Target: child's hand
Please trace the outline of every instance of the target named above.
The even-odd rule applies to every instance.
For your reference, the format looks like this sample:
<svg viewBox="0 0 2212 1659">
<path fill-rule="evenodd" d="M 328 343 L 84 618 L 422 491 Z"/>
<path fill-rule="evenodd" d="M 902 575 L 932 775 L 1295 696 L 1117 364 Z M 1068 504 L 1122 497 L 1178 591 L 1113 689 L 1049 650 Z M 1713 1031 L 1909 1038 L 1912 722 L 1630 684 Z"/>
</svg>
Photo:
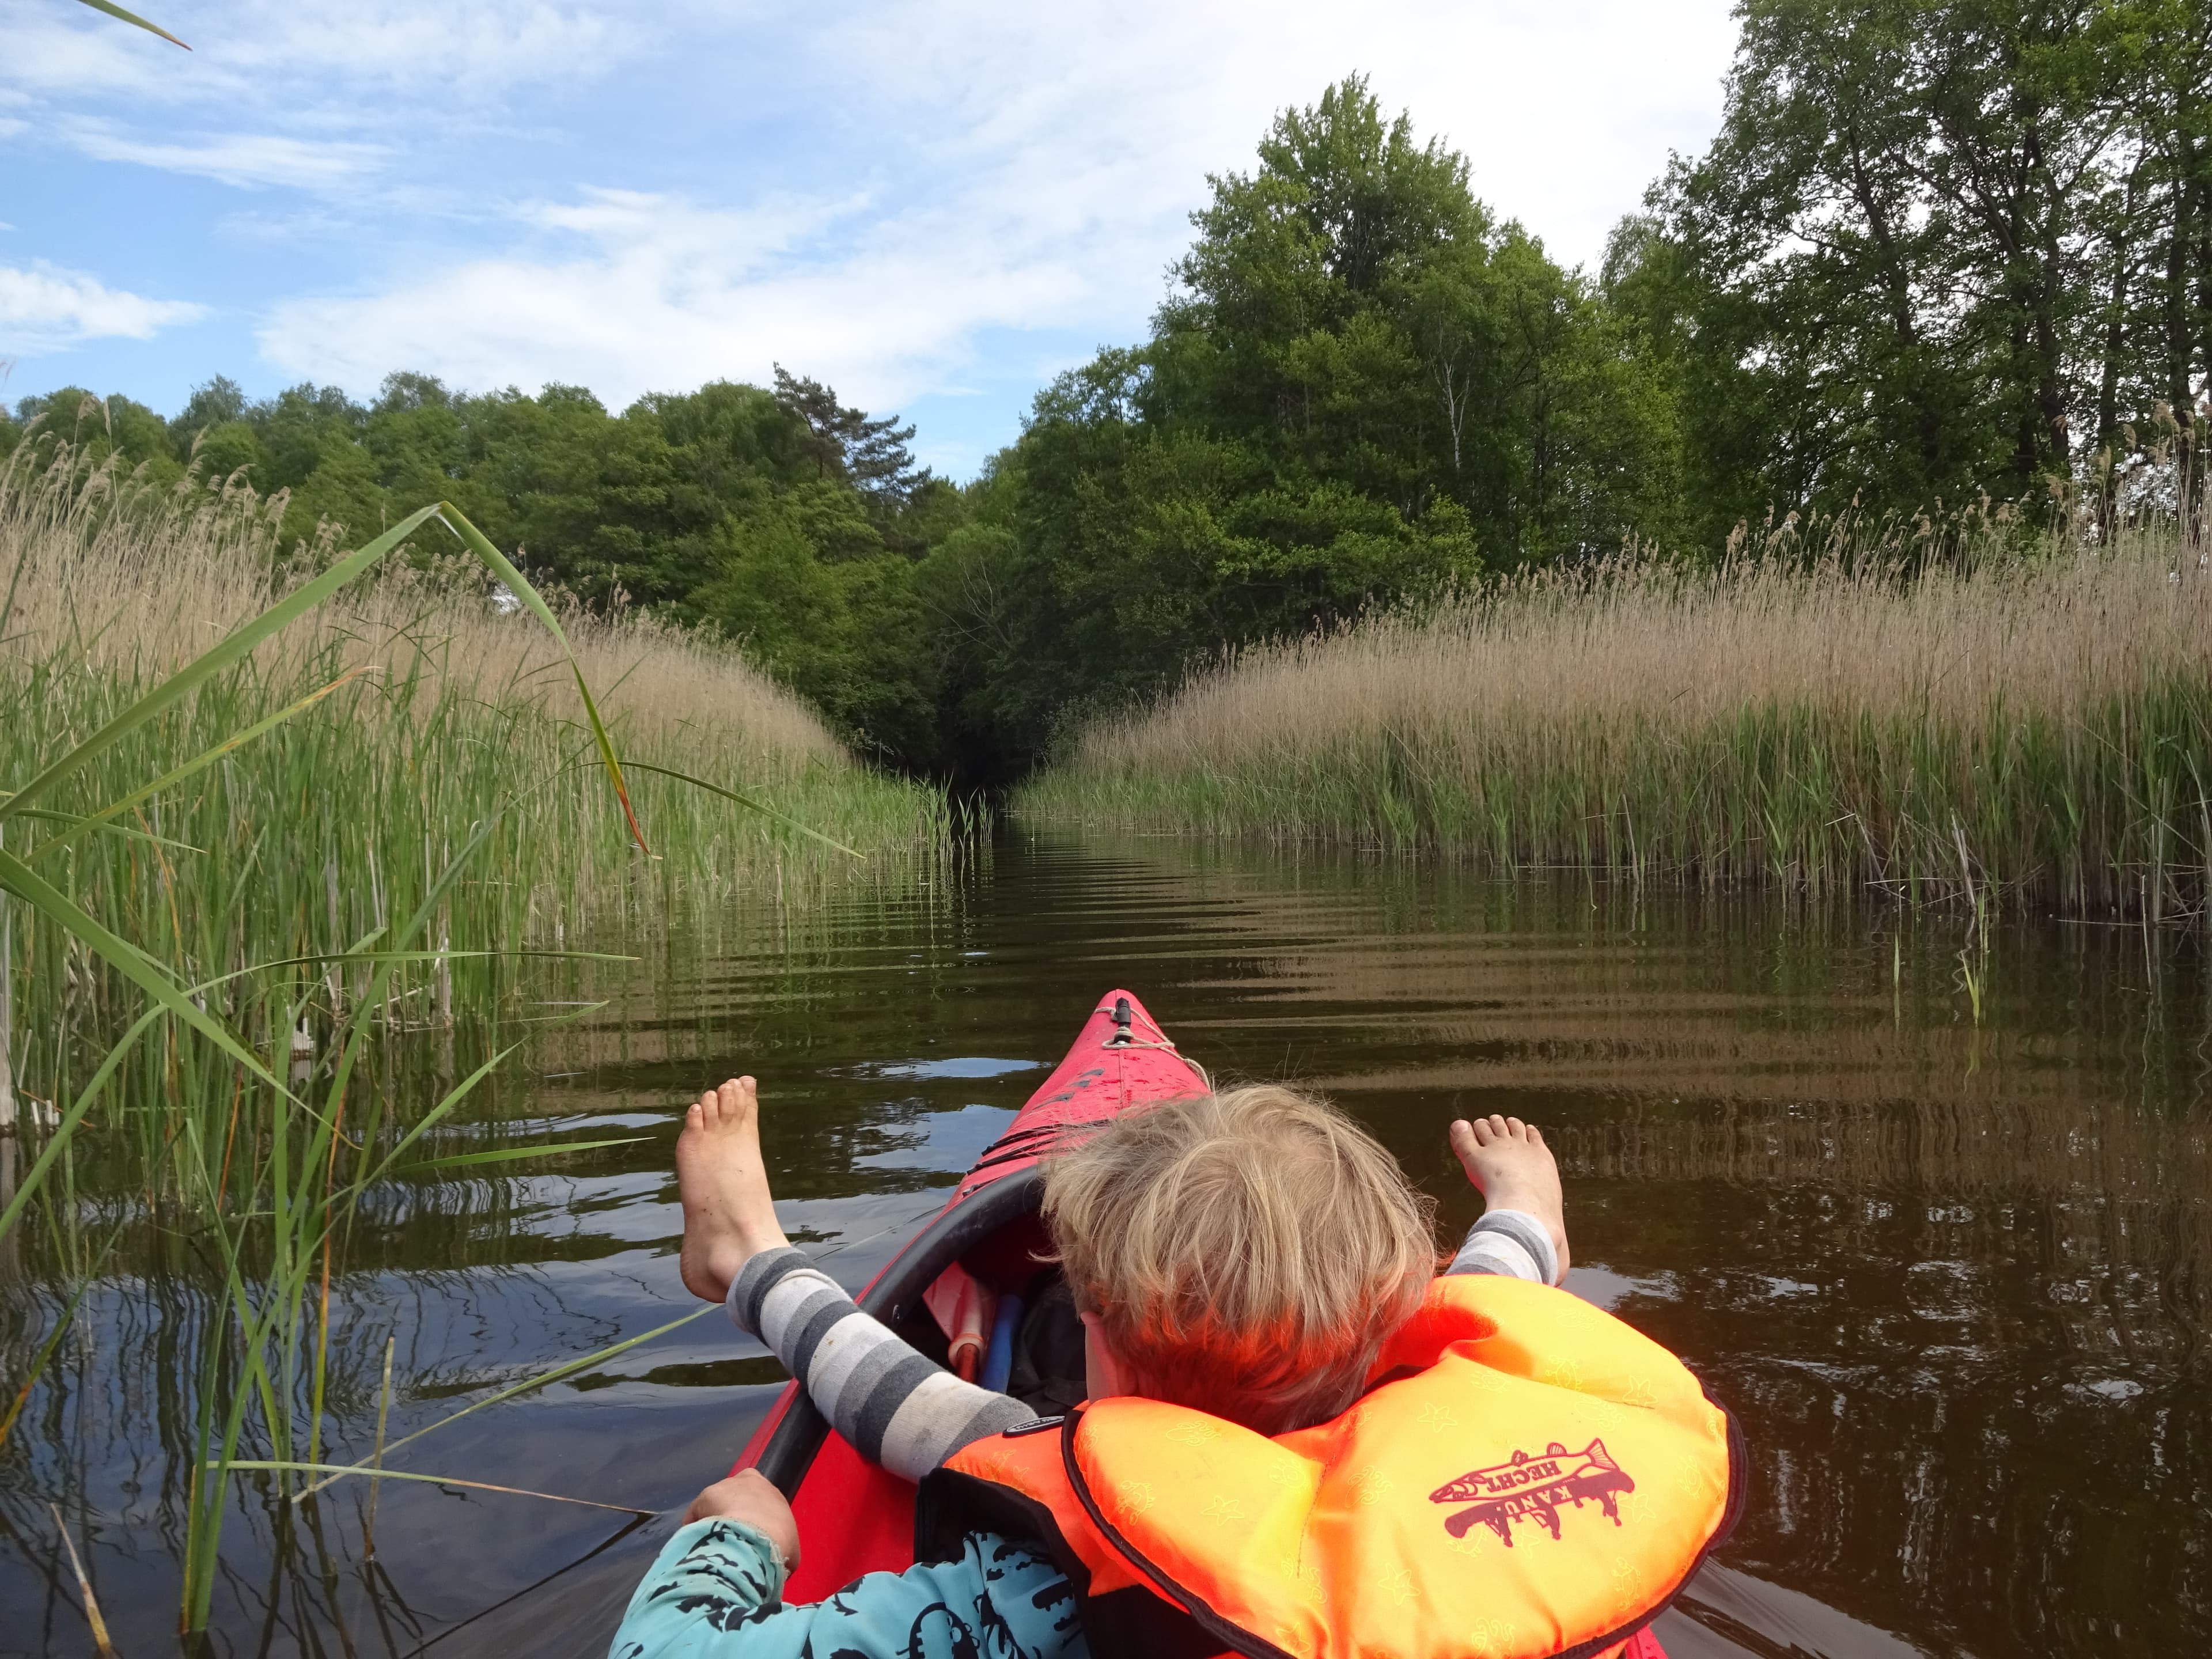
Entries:
<svg viewBox="0 0 2212 1659">
<path fill-rule="evenodd" d="M 687 1522 L 712 1518 L 731 1518 L 757 1528 L 769 1538 L 782 1558 L 787 1574 L 796 1570 L 800 1557 L 800 1542 L 793 1513 L 781 1492 L 756 1469 L 746 1469 L 705 1488 L 690 1507 L 684 1518 Z"/>
</svg>

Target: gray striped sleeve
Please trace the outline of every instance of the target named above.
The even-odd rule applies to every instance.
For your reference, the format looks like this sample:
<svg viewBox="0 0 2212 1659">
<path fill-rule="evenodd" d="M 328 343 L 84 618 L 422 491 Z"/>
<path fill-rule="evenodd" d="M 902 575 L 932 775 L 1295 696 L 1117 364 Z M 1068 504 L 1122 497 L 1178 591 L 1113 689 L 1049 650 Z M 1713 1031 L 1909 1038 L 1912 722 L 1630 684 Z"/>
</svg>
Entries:
<svg viewBox="0 0 2212 1659">
<path fill-rule="evenodd" d="M 1035 1413 L 1012 1398 L 962 1381 L 930 1361 L 864 1311 L 799 1249 L 788 1247 L 751 1256 L 730 1288 L 726 1304 L 734 1322 L 767 1344 L 799 1382 L 836 1431 L 865 1456 L 908 1480 L 918 1480 L 963 1445 L 1035 1419 Z"/>
<path fill-rule="evenodd" d="M 1516 1210 L 1498 1209 L 1486 1212 L 1474 1224 L 1445 1273 L 1498 1273 L 1550 1285 L 1556 1284 L 1560 1277 L 1558 1256 L 1547 1229 L 1534 1216 Z"/>
</svg>

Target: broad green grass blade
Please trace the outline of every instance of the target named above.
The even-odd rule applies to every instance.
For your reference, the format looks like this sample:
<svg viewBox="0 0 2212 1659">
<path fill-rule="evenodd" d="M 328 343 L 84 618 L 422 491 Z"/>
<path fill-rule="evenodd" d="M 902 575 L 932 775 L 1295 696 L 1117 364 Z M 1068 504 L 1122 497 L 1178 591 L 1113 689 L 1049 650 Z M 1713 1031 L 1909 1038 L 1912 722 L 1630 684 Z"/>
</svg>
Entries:
<svg viewBox="0 0 2212 1659">
<path fill-rule="evenodd" d="M 496 1053 L 452 1089 L 439 1103 L 416 1122 L 360 1184 L 365 1188 L 384 1179 L 403 1153 L 464 1099 L 501 1064 L 524 1046 L 517 1043 Z"/>
<path fill-rule="evenodd" d="M 17 1190 L 4 1207 L 0 1207 L 0 1237 L 4 1237 L 29 1200 L 40 1190 L 46 1174 L 74 1133 L 88 1109 L 143 1033 L 162 1016 L 163 1009 L 148 1009 L 111 1049 L 54 1128 L 41 1152 L 18 1183 Z"/>
<path fill-rule="evenodd" d="M 0 848 L 0 887 L 16 895 L 58 927 L 76 936 L 169 1012 L 211 1041 L 260 1079 L 289 1096 L 289 1092 L 249 1048 L 220 1023 L 197 1006 L 163 974 L 152 958 L 106 928 L 10 854 Z"/>
<path fill-rule="evenodd" d="M 580 951 L 520 949 L 501 951 L 449 949 L 380 951 L 363 950 L 318 953 L 270 960 L 231 971 L 194 988 L 201 991 L 243 977 L 278 969 L 343 964 L 399 963 L 489 959 L 544 959 L 631 963 L 641 959 L 633 955 Z"/>
<path fill-rule="evenodd" d="M 0 806 L 0 823 L 12 817 L 131 732 L 226 669 L 243 659 L 261 644 L 364 574 L 438 512 L 435 505 L 417 511 L 359 550 L 340 557 L 325 571 L 233 632 L 219 643 L 114 717 L 106 726 L 55 761 Z"/>
<path fill-rule="evenodd" d="M 81 0 L 88 7 L 144 30 L 188 51 L 191 50 L 186 43 L 148 20 L 135 14 L 108 0 Z"/>
<path fill-rule="evenodd" d="M 590 1366 L 613 1358 L 690 1323 L 709 1313 L 722 1311 L 720 1304 L 708 1304 L 657 1328 L 562 1364 L 473 1403 L 398 1441 L 389 1443 L 384 1450 L 386 1455 L 475 1412 L 547 1386 Z M 389 1470 L 364 1463 L 346 1467 L 295 1496 L 295 1504 L 345 1474 L 390 1474 Z"/>
<path fill-rule="evenodd" d="M 738 793 L 681 771 L 632 759 L 628 764 L 633 770 L 663 775 L 724 798 L 793 829 L 841 853 L 865 860 L 865 855 L 848 847 L 772 808 Z"/>
</svg>

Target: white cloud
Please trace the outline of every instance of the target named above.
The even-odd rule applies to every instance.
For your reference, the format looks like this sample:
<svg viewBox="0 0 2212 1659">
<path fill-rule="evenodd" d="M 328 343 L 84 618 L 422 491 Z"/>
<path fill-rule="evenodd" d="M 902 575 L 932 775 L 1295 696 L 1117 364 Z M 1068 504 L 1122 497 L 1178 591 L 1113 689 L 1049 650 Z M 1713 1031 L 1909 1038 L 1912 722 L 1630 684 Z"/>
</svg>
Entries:
<svg viewBox="0 0 2212 1659">
<path fill-rule="evenodd" d="M 1031 325 L 1068 319 L 1091 285 L 1072 262 L 1007 252 L 927 216 L 872 222 L 834 258 L 812 258 L 817 239 L 842 231 L 859 204 L 793 202 L 745 214 L 705 210 L 666 197 L 599 191 L 572 204 L 539 206 L 526 216 L 532 223 L 585 245 L 561 257 L 474 259 L 379 294 L 286 301 L 276 307 L 258 336 L 264 356 L 285 371 L 366 386 L 397 366 L 425 366 L 465 386 L 580 382 L 617 407 L 646 391 L 685 389 L 717 377 L 766 379 L 775 359 L 830 381 L 845 396 L 886 408 L 907 400 L 963 358 L 975 330 L 992 325 Z"/>
<path fill-rule="evenodd" d="M 1115 178 L 1120 212 L 1195 205 L 1206 173 L 1249 168 L 1255 139 L 1282 105 L 1308 103 L 1346 72 L 1364 71 L 1387 112 L 1408 108 L 1419 135 L 1440 135 L 1470 157 L 1477 194 L 1528 224 L 1572 261 L 1595 258 L 1613 221 L 1634 206 L 1672 148 L 1700 149 L 1715 128 L 1735 27 L 1728 0 L 1554 0 L 1554 3 L 1502 3 L 1493 0 L 1381 0 L 1364 7 L 1233 0 L 1198 7 L 1180 0 L 1014 8 L 990 0 L 939 0 L 846 15 L 812 45 L 818 58 L 864 84 L 866 107 L 900 112 L 946 157 L 990 165 L 1027 160 L 1008 177 L 1026 188 L 1070 161 Z"/>
<path fill-rule="evenodd" d="M 195 303 L 155 300 L 108 288 L 89 274 L 66 270 L 39 260 L 27 268 L 0 265 L 0 351 L 31 356 L 62 349 L 94 339 L 118 337 L 146 340 L 164 326 L 193 321 L 205 314 L 206 308 Z"/>
<path fill-rule="evenodd" d="M 375 167 L 387 154 L 385 146 L 341 141 L 313 142 L 275 135 L 232 134 L 189 143 L 137 141 L 101 125 L 77 124 L 70 135 L 76 148 L 94 159 L 131 162 L 170 171 L 198 174 L 237 186 L 281 185 L 311 188 L 341 184 Z"/>
<path fill-rule="evenodd" d="M 42 0 L 0 0 L 0 33 L 10 48 L 0 79 L 35 94 L 62 96 L 120 92 L 167 104 L 220 100 L 311 102 L 346 83 L 376 82 L 430 95 L 459 87 L 477 91 L 544 81 L 587 79 L 629 56 L 656 32 L 626 7 L 609 3 L 553 4 L 538 0 L 476 0 L 464 7 L 434 0 L 252 0 L 222 4 L 155 0 L 136 8 L 190 44 L 191 58 L 153 36 L 90 11 Z"/>
<path fill-rule="evenodd" d="M 848 199 L 737 210 L 655 189 L 654 161 L 629 155 L 631 192 L 595 191 L 471 235 L 496 253 L 439 264 L 410 256 L 404 277 L 378 291 L 288 300 L 273 307 L 259 336 L 265 356 L 284 371 L 366 386 L 398 365 L 422 366 L 464 385 L 581 381 L 617 405 L 641 390 L 684 388 L 715 376 L 762 377 L 778 358 L 877 408 L 968 384 L 984 331 L 1082 328 L 1099 341 L 1132 338 L 1163 295 L 1164 267 L 1187 243 L 1208 173 L 1249 168 L 1256 140 L 1282 104 L 1310 101 L 1342 74 L 1364 69 L 1387 110 L 1409 107 L 1419 134 L 1442 136 L 1470 155 L 1477 191 L 1571 263 L 1590 261 L 1674 148 L 1698 149 L 1712 129 L 1734 32 L 1724 0 L 1653 7 L 1636 0 L 1567 0 L 1547 7 L 1405 0 L 1356 9 L 1237 0 L 1197 8 L 1182 0 L 1017 8 L 988 0 L 933 0 L 842 13 L 788 40 L 760 42 L 775 70 L 773 97 L 805 112 L 787 143 L 735 157 L 732 189 L 826 155 L 868 183 Z M 699 14 L 687 50 L 711 61 L 715 27 Z"/>
</svg>

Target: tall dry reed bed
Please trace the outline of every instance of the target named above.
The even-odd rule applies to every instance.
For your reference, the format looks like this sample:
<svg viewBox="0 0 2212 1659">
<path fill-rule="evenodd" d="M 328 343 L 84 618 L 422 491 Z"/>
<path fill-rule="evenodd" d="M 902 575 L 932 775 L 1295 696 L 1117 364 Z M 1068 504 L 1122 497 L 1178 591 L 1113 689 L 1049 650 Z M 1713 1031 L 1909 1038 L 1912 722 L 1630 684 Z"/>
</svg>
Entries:
<svg viewBox="0 0 2212 1659">
<path fill-rule="evenodd" d="M 1333 634 L 1243 651 L 1203 670 L 1157 706 L 1094 723 L 1017 803 L 1029 815 L 1183 832 L 1454 849 L 1512 867 L 1562 864 L 1710 882 L 1762 879 L 1823 890 L 1871 885 L 1915 898 L 2006 899 L 2100 915 L 2203 915 L 2212 884 L 2212 569 L 2172 529 L 2126 532 L 2106 545 L 2046 545 L 2032 555 L 1957 550 L 1909 574 L 1878 547 L 1864 556 L 1845 535 L 1808 560 L 1789 544 L 1706 568 L 1636 556 L 1499 582 L 1421 614 L 1384 615 Z"/>
<path fill-rule="evenodd" d="M 555 604 L 582 676 L 597 689 L 651 855 L 639 858 L 621 799 L 609 789 L 562 649 L 469 561 L 433 570 L 400 567 L 342 592 L 77 771 L 46 809 L 93 811 L 304 702 L 305 708 L 175 787 L 155 791 L 98 833 L 72 835 L 42 867 L 55 884 L 139 948 L 199 979 L 263 963 L 349 950 L 413 909 L 459 849 L 482 830 L 489 839 L 441 900 L 429 945 L 516 950 L 560 944 L 598 911 L 781 887 L 852 860 L 817 837 L 866 854 L 929 852 L 946 830 L 938 798 L 857 767 L 807 708 L 736 656 L 637 614 L 607 619 Z M 21 464 L 0 474 L 0 786 L 17 786 L 271 603 L 321 560 L 279 561 L 274 534 L 283 506 L 237 489 L 154 497 L 103 475 L 74 476 L 64 460 L 37 472 Z M 55 1079 L 64 1035 L 112 1036 L 137 999 L 76 944 L 44 925 L 15 929 L 14 989 L 18 1072 Z M 454 994 L 488 989 L 494 970 L 473 956 L 403 975 L 415 1013 L 451 1015 Z M 19 851 L 59 828 L 52 814 L 9 829 Z M 758 811 L 665 774 L 702 780 L 772 810 Z"/>
<path fill-rule="evenodd" d="M 116 1241 L 155 1232 L 188 1243 L 187 1291 L 206 1309 L 166 1424 L 187 1437 L 179 1445 L 181 1627 L 204 1627 L 236 1470 L 273 1475 L 286 1502 L 325 1454 L 332 1279 L 344 1275 L 349 1220 L 382 1184 L 606 1144 L 495 1144 L 453 1153 L 447 1133 L 536 1013 L 511 1006 L 531 957 L 574 947 L 580 928 L 750 889 L 783 896 L 838 871 L 934 854 L 949 829 L 938 798 L 858 768 L 805 707 L 735 657 L 636 616 L 603 619 L 547 603 L 458 513 L 436 510 L 455 538 L 456 562 L 432 570 L 387 562 L 428 509 L 343 557 L 331 546 L 279 558 L 281 505 L 235 488 L 160 493 L 30 443 L 0 473 L 0 1266 L 52 1263 L 47 1294 L 0 1299 L 0 1348 L 28 1359 L 0 1392 L 0 1455 L 68 1324 L 74 1297 L 107 1268 L 131 1266 L 158 1297 L 155 1264 L 113 1259 Z"/>
</svg>

